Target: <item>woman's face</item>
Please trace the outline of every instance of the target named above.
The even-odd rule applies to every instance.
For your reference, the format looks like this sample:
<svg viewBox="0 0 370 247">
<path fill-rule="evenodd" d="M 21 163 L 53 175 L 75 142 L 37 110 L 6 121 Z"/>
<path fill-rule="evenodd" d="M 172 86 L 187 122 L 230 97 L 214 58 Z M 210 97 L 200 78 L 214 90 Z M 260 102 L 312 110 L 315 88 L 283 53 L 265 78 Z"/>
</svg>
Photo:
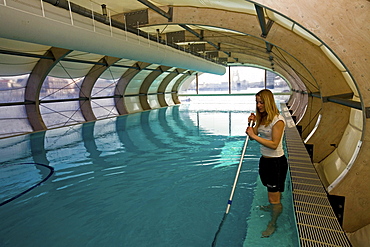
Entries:
<svg viewBox="0 0 370 247">
<path fill-rule="evenodd" d="M 265 105 L 260 96 L 256 96 L 256 103 L 258 111 L 261 113 L 265 112 Z"/>
</svg>

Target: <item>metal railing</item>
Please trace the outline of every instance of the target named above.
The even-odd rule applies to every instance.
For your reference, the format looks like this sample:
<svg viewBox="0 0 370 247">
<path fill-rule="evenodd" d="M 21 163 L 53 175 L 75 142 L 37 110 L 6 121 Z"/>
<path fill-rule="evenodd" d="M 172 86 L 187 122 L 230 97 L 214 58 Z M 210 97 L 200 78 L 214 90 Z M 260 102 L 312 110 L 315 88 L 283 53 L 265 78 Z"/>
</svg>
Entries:
<svg viewBox="0 0 370 247">
<path fill-rule="evenodd" d="M 138 38 L 137 42 L 140 44 L 143 40 L 142 38 L 147 41 L 148 46 L 162 44 L 193 55 L 215 63 L 219 63 L 217 59 L 213 59 L 205 53 L 203 55 L 186 48 L 185 46 L 180 46 L 166 39 L 168 38 L 161 39 L 158 34 L 154 36 L 149 33 L 140 30 L 140 24 L 135 28 L 131 27 L 126 24 L 126 19 L 124 15 L 93 1 L 90 1 L 90 8 L 88 8 L 75 4 L 69 0 L 62 0 L 58 1 L 54 0 L 35 0 L 31 1 L 23 0 L 0 0 L 0 5 L 2 5 L 47 18 L 57 20 L 67 24 L 99 33 L 108 33 L 113 37 L 116 33 L 121 37 L 124 31 L 126 40 L 128 39 L 127 33 L 135 34 Z M 123 15 L 123 22 L 116 19 L 119 15 Z M 57 11 L 56 7 L 66 10 L 66 12 Z M 89 19 L 92 21 L 85 21 Z M 87 17 L 87 19 L 81 17 Z"/>
</svg>

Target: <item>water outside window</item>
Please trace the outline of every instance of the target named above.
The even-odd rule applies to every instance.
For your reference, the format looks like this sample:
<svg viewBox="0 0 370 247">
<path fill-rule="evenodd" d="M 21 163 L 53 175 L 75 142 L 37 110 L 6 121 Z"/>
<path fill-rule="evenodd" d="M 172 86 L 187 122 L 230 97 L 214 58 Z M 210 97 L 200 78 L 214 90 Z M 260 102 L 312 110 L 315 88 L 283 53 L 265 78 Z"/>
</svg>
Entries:
<svg viewBox="0 0 370 247">
<path fill-rule="evenodd" d="M 289 85 L 285 79 L 276 72 L 254 67 L 238 66 L 229 67 L 224 75 L 202 74 L 198 75 L 198 80 L 195 76 L 183 84 L 179 91 L 182 94 L 207 94 L 225 94 L 232 93 L 230 94 L 252 93 L 256 92 L 264 88 L 268 88 L 275 93 L 289 93 L 290 89 Z"/>
<path fill-rule="evenodd" d="M 230 103 L 239 104 L 243 104 L 252 98 L 245 96 L 252 95 L 265 88 L 271 90 L 275 95 L 275 99 L 281 102 L 287 102 L 291 94 L 291 90 L 288 82 L 281 76 L 275 72 L 256 67 L 238 66 L 228 67 L 226 74 L 219 76 L 220 75 L 206 74 L 196 75 L 183 84 L 179 91 L 180 99 L 182 103 L 189 102 L 207 104 L 223 104 L 226 100 Z M 254 104 L 254 97 L 251 102 Z M 227 97 L 232 95 L 236 97 Z"/>
</svg>

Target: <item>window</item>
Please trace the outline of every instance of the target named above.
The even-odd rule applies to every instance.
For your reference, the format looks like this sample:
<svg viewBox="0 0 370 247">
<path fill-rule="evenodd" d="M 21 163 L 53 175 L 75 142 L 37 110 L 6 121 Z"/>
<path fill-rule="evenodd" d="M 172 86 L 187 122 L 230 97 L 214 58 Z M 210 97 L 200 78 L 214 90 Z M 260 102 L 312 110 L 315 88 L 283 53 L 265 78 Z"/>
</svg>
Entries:
<svg viewBox="0 0 370 247">
<path fill-rule="evenodd" d="M 288 83 L 281 76 L 274 72 L 260 68 L 243 66 L 231 66 L 224 75 L 202 74 L 195 77 L 192 81 L 184 83 L 181 87 L 179 94 L 231 94 L 254 94 L 262 89 L 267 88 L 276 93 L 290 93 L 290 88 Z"/>
<path fill-rule="evenodd" d="M 247 66 L 230 66 L 225 74 L 221 76 L 210 74 L 203 74 L 196 76 L 192 79 L 183 83 L 179 91 L 180 101 L 184 103 L 188 102 L 206 104 L 219 104 L 224 105 L 225 102 L 232 103 L 236 108 L 236 104 L 243 104 L 248 101 L 245 97 L 253 96 L 259 91 L 265 88 L 270 89 L 275 94 L 275 98 L 280 102 L 286 102 L 290 99 L 291 90 L 289 85 L 285 79 L 275 72 L 260 68 Z M 232 99 L 226 97 L 234 95 Z"/>
</svg>

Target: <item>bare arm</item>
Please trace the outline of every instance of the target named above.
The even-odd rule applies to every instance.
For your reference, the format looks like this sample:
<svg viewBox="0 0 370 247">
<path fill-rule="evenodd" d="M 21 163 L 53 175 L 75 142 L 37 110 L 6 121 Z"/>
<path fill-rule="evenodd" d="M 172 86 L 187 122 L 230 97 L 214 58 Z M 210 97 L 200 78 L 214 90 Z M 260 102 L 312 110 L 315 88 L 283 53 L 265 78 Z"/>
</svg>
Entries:
<svg viewBox="0 0 370 247">
<path fill-rule="evenodd" d="M 282 137 L 283 132 L 285 124 L 284 123 L 282 120 L 277 121 L 275 124 L 272 128 L 272 140 L 268 140 L 260 137 L 256 134 L 254 129 L 249 127 L 248 126 L 247 133 L 250 137 L 250 138 L 255 140 L 261 144 L 267 147 L 272 149 L 276 149 L 278 146 Z"/>
</svg>

